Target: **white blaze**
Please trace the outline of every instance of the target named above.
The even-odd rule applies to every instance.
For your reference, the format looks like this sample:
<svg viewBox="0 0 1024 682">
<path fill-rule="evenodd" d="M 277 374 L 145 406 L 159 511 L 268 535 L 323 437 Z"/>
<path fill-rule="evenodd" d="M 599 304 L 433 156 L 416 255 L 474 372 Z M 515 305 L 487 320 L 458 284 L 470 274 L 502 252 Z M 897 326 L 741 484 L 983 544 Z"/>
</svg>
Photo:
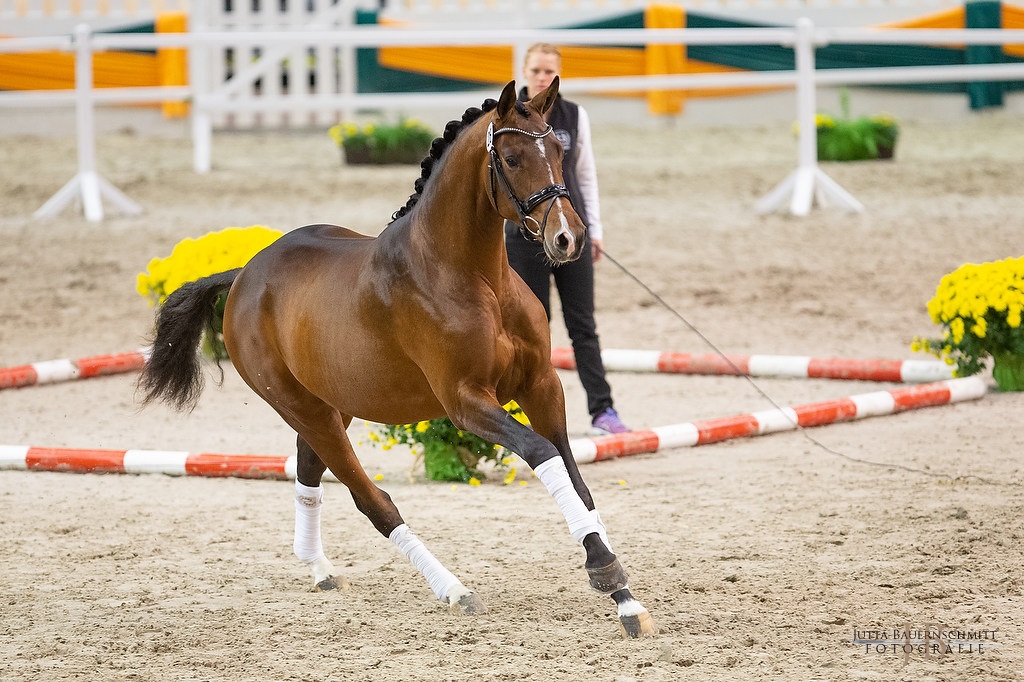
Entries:
<svg viewBox="0 0 1024 682">
<path fill-rule="evenodd" d="M 560 201 L 556 199 L 556 206 L 558 213 L 558 222 L 559 228 L 554 237 L 564 233 L 569 236 L 571 242 L 574 243 L 575 241 L 568 229 L 568 221 L 562 208 Z M 537 138 L 535 142 L 538 148 L 541 158 L 546 160 L 546 150 L 542 138 Z M 549 176 L 549 184 L 555 184 L 555 178 L 552 165 L 548 162 Z"/>
</svg>

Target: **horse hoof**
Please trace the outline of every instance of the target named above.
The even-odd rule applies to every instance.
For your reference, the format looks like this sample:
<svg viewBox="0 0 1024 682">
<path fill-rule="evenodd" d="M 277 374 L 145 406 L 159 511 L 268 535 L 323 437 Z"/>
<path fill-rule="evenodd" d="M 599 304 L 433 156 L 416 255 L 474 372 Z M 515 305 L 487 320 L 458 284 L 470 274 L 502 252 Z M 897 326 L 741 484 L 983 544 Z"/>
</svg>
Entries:
<svg viewBox="0 0 1024 682">
<path fill-rule="evenodd" d="M 650 613 L 645 609 L 639 613 L 632 615 L 619 615 L 620 627 L 620 631 L 624 639 L 638 639 L 642 637 L 650 637 L 656 635 L 657 631 Z"/>
<path fill-rule="evenodd" d="M 599 568 L 587 568 L 589 579 L 590 587 L 594 590 L 602 594 L 610 594 L 626 587 L 628 582 L 628 577 L 617 558 L 605 567 Z"/>
<path fill-rule="evenodd" d="M 449 593 L 449 607 L 451 612 L 456 615 L 469 614 L 469 615 L 486 613 L 487 609 L 483 601 L 476 593 L 472 592 L 461 586 L 458 586 Z"/>
<path fill-rule="evenodd" d="M 350 585 L 344 577 L 331 575 L 321 580 L 315 584 L 312 591 L 317 592 L 322 592 L 334 590 L 348 591 L 350 589 Z"/>
</svg>

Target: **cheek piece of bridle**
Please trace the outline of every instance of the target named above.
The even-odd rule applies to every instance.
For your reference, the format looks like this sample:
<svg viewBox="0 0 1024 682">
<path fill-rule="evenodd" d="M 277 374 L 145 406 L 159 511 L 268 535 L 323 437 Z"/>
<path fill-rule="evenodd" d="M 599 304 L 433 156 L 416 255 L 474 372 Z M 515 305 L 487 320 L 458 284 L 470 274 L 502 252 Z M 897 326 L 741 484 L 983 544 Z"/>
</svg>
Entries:
<svg viewBox="0 0 1024 682">
<path fill-rule="evenodd" d="M 541 239 L 548 215 L 556 199 L 560 197 L 570 198 L 568 191 L 564 184 L 551 184 L 532 194 L 524 201 L 517 197 L 506 176 L 500 159 L 494 145 L 494 138 L 501 134 L 515 132 L 539 139 L 553 132 L 550 124 L 543 132 L 537 133 L 510 127 L 494 129 L 493 117 L 487 129 L 486 148 L 490 156 L 489 167 L 490 187 L 492 201 L 497 208 L 497 189 L 496 184 L 501 186 L 505 194 L 516 209 L 519 218 L 518 225 L 523 236 L 528 239 Z M 529 215 L 534 209 L 545 201 L 549 201 L 541 223 Z M 538 227 L 535 231 L 531 230 L 527 224 L 528 220 Z"/>
</svg>

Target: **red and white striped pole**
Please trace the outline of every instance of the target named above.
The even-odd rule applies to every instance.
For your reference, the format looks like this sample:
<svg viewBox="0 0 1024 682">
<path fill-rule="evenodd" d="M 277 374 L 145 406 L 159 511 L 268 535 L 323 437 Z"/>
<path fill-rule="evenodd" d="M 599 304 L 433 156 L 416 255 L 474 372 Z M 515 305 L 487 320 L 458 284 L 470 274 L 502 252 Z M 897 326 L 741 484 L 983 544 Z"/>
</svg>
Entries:
<svg viewBox="0 0 1024 682">
<path fill-rule="evenodd" d="M 857 395 L 842 399 L 723 418 L 665 426 L 652 429 L 594 438 L 574 439 L 570 444 L 577 463 L 584 463 L 678 447 L 689 447 L 738 438 L 777 432 L 846 421 L 981 398 L 987 391 L 987 385 L 981 377 L 969 377 L 923 385 Z M 0 469 L 86 473 L 155 473 L 192 476 L 291 479 L 295 476 L 295 456 L 226 455 L 177 451 L 71 449 L 0 445 Z M 324 480 L 337 480 L 328 470 Z"/>
<path fill-rule="evenodd" d="M 602 359 L 606 369 L 612 371 L 678 373 L 700 375 L 737 375 L 803 378 L 822 378 L 887 382 L 924 383 L 953 378 L 953 368 L 939 361 L 910 361 L 878 359 L 815 358 L 808 356 L 693 354 L 644 350 L 602 349 Z M 0 390 L 81 379 L 141 370 L 147 358 L 147 350 L 72 359 L 56 359 L 0 369 Z M 557 369 L 575 370 L 575 359 L 571 349 L 557 348 L 552 350 L 552 361 Z"/>
<path fill-rule="evenodd" d="M 123 473 L 132 474 L 155 473 L 184 476 L 262 478 L 287 480 L 295 477 L 295 456 L 233 455 L 177 451 L 82 449 L 0 445 L 0 469 L 8 469 L 78 473 Z M 331 478 L 328 471 L 324 478 Z"/>
<path fill-rule="evenodd" d="M 693 354 L 643 350 L 603 349 L 600 355 L 607 371 L 653 372 L 704 375 L 736 375 L 805 378 L 820 378 L 888 382 L 919 383 L 940 381 L 953 378 L 953 367 L 939 361 L 831 358 L 818 358 L 807 356 Z M 556 368 L 570 370 L 576 368 L 573 350 L 566 348 L 555 348 L 552 352 L 552 362 Z"/>
<path fill-rule="evenodd" d="M 147 356 L 146 351 L 140 351 L 88 357 L 76 359 L 61 359 L 37 362 L 25 365 L 0 369 L 0 389 L 25 387 L 40 384 L 53 383 L 140 370 L 146 362 Z"/>
<path fill-rule="evenodd" d="M 736 438 L 753 436 L 828 424 L 981 398 L 987 391 L 987 385 L 981 377 L 974 376 L 891 390 L 873 392 L 825 402 L 762 411 L 730 417 L 678 424 L 606 436 L 572 440 L 570 444 L 576 461 L 581 464 L 624 456 L 655 452 L 665 448 L 690 447 Z"/>
</svg>

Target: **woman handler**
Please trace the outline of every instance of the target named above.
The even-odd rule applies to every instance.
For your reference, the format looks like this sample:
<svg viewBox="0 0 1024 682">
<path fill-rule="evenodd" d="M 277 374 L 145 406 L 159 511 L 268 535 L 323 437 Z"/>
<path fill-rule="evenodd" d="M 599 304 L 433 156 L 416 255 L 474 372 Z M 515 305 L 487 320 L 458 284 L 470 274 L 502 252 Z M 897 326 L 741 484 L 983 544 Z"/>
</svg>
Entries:
<svg viewBox="0 0 1024 682">
<path fill-rule="evenodd" d="M 505 222 L 505 240 L 510 265 L 523 279 L 542 303 L 550 320 L 550 282 L 553 277 L 560 298 L 564 321 L 573 346 L 578 375 L 585 390 L 594 434 L 620 433 L 630 430 L 622 422 L 613 406 L 610 387 L 606 379 L 594 317 L 594 263 L 601 258 L 602 236 L 596 170 L 591 142 L 589 118 L 584 108 L 559 96 L 547 114 L 547 120 L 564 149 L 562 170 L 564 181 L 575 209 L 588 228 L 590 251 L 575 261 L 555 266 L 547 260 L 540 242 L 524 239 L 515 223 Z M 548 87 L 561 70 L 561 54 L 555 45 L 537 42 L 527 50 L 524 71 L 526 86 L 519 93 L 520 100 L 528 100 Z"/>
</svg>

